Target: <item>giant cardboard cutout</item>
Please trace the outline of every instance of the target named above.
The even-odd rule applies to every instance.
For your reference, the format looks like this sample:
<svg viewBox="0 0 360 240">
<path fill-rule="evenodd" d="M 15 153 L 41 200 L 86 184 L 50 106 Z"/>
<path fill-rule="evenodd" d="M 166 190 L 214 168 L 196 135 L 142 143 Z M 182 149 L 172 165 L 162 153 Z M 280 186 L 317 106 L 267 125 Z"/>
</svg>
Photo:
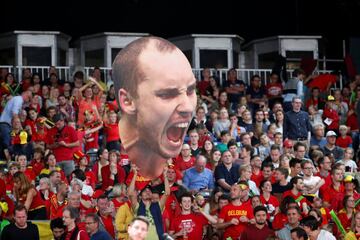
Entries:
<svg viewBox="0 0 360 240">
<path fill-rule="evenodd" d="M 161 174 L 168 159 L 175 157 L 179 154 L 183 141 L 196 106 L 196 81 L 189 63 L 184 54 L 174 45 L 166 40 L 155 37 L 144 37 L 136 40 L 122 49 L 114 60 L 112 72 L 115 88 L 118 95 L 118 100 L 122 113 L 119 123 L 120 138 L 123 146 L 129 156 L 130 161 L 138 167 L 141 175 L 147 178 L 154 179 Z"/>
</svg>

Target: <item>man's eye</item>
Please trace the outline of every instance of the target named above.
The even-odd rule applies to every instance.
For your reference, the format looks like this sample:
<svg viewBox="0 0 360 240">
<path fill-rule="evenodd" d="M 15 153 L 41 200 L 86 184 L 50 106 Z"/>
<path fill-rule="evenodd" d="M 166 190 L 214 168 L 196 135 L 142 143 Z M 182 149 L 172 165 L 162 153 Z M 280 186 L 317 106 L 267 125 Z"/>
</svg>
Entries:
<svg viewBox="0 0 360 240">
<path fill-rule="evenodd" d="M 195 87 L 192 87 L 187 90 L 187 95 L 192 95 L 195 91 Z"/>
<path fill-rule="evenodd" d="M 163 99 L 168 99 L 173 98 L 177 95 L 176 94 L 164 93 L 162 94 L 158 94 L 158 98 L 159 97 Z"/>
</svg>

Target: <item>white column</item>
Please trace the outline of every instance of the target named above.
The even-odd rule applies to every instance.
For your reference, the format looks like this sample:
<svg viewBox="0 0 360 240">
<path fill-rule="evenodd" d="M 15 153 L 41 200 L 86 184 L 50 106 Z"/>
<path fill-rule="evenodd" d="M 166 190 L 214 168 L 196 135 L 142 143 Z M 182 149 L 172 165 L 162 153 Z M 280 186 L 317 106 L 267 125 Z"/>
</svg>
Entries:
<svg viewBox="0 0 360 240">
<path fill-rule="evenodd" d="M 193 49 L 194 57 L 193 61 L 195 61 L 195 68 L 200 68 L 200 49 L 197 47 L 196 47 Z"/>
<path fill-rule="evenodd" d="M 53 66 L 57 66 L 57 51 L 58 53 L 57 48 L 57 38 L 54 34 L 53 39 L 53 43 L 51 47 L 51 65 Z"/>
<path fill-rule="evenodd" d="M 231 68 L 233 67 L 233 53 L 231 48 L 229 49 L 227 49 L 227 58 L 228 66 L 226 67 Z"/>
</svg>

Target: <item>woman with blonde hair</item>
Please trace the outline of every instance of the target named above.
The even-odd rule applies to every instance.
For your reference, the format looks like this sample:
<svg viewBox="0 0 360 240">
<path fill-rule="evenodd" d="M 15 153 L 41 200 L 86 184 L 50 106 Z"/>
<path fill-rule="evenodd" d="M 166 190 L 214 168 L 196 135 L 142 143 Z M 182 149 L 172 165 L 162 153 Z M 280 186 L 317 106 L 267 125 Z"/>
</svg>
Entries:
<svg viewBox="0 0 360 240">
<path fill-rule="evenodd" d="M 30 182 L 24 173 L 20 172 L 20 171 L 15 173 L 13 177 L 14 185 L 14 195 L 16 199 L 17 204 L 21 203 L 25 206 L 28 212 L 28 220 L 46 220 L 47 218 L 45 203 L 41 197 L 41 195 Z"/>
</svg>

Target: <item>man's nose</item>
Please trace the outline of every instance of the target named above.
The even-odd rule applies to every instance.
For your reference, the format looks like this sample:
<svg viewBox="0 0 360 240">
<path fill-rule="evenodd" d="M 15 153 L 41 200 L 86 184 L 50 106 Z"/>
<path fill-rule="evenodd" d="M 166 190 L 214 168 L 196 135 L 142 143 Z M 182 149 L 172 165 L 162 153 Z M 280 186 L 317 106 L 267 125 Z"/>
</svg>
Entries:
<svg viewBox="0 0 360 240">
<path fill-rule="evenodd" d="M 192 114 L 195 109 L 194 108 L 196 104 L 196 97 L 187 95 L 186 91 L 185 93 L 181 94 L 181 98 L 178 107 L 177 105 L 177 110 L 183 117 L 187 117 Z"/>
</svg>

